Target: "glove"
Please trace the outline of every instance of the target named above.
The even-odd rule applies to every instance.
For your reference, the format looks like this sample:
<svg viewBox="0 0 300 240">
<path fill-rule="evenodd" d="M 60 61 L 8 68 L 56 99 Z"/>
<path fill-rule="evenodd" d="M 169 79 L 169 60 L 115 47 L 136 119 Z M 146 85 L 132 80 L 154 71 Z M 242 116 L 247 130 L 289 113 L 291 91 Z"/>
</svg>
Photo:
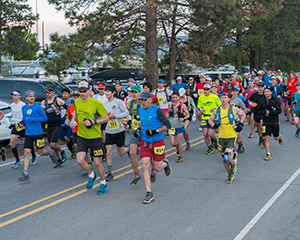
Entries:
<svg viewBox="0 0 300 240">
<path fill-rule="evenodd" d="M 134 137 L 139 138 L 141 137 L 141 128 L 138 128 L 137 130 L 133 132 Z"/>
<path fill-rule="evenodd" d="M 236 132 L 241 132 L 244 126 L 244 124 L 240 122 L 237 122 L 234 127 L 234 128 Z"/>
<path fill-rule="evenodd" d="M 146 133 L 149 137 L 150 136 L 154 135 L 158 133 L 158 130 L 156 129 L 154 130 L 147 130 Z"/>
<path fill-rule="evenodd" d="M 293 100 L 295 101 L 292 101 L 292 105 L 298 105 L 298 101 L 297 100 Z"/>
<path fill-rule="evenodd" d="M 214 130 L 215 129 L 219 128 L 220 125 L 215 119 L 214 122 L 211 126 Z"/>
<path fill-rule="evenodd" d="M 192 117 L 192 121 L 195 122 L 197 118 L 196 119 L 196 115 L 193 115 Z"/>
</svg>

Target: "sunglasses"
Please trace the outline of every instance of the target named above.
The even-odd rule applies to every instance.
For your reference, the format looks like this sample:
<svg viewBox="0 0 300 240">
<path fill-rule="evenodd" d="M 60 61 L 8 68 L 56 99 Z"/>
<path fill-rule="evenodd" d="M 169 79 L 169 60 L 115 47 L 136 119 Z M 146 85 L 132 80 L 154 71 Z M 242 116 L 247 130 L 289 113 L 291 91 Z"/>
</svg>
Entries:
<svg viewBox="0 0 300 240">
<path fill-rule="evenodd" d="M 204 89 L 204 91 L 209 91 L 211 89 Z"/>
<path fill-rule="evenodd" d="M 79 93 L 86 93 L 88 91 L 86 90 L 83 90 L 79 91 Z"/>
</svg>

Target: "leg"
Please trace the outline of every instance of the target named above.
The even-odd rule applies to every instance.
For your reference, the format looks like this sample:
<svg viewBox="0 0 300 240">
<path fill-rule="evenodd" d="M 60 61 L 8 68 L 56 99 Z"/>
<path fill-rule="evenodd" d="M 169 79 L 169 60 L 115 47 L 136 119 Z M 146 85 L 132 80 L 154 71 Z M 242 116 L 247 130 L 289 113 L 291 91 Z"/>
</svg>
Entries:
<svg viewBox="0 0 300 240">
<path fill-rule="evenodd" d="M 130 159 L 133 171 L 136 172 L 138 171 L 138 164 L 137 153 L 138 145 L 134 144 L 130 144 Z"/>
<path fill-rule="evenodd" d="M 176 143 L 177 147 L 177 150 L 179 154 L 179 157 L 182 157 L 183 150 L 182 141 L 183 133 L 180 133 L 176 135 L 177 137 L 177 145 Z"/>
<path fill-rule="evenodd" d="M 113 145 L 106 145 L 105 148 L 106 146 L 107 158 L 107 163 L 108 173 L 111 173 L 112 163 L 112 153 Z"/>
<path fill-rule="evenodd" d="M 92 172 L 88 163 L 86 160 L 87 156 L 86 152 L 77 152 L 77 161 L 79 165 L 84 171 L 88 173 L 89 176 Z"/>
<path fill-rule="evenodd" d="M 188 146 L 189 142 L 189 135 L 188 131 L 187 131 L 190 124 L 190 121 L 188 120 L 187 119 L 184 123 L 185 132 L 187 133 L 184 133 L 184 138 Z"/>
<path fill-rule="evenodd" d="M 175 141 L 176 137 L 174 135 L 170 135 L 169 137 L 170 143 L 172 146 L 177 148 L 177 143 L 175 143 Z"/>
<path fill-rule="evenodd" d="M 120 157 L 121 156 L 122 156 L 128 153 L 129 151 L 130 150 L 126 147 L 122 146 L 123 147 L 117 147 L 117 151 Z"/>
<path fill-rule="evenodd" d="M 151 192 L 151 183 L 149 174 L 150 158 L 151 157 L 146 157 L 141 159 L 142 163 L 143 177 L 144 182 L 145 186 L 147 192 Z"/>
<path fill-rule="evenodd" d="M 208 127 L 202 127 L 203 131 L 204 139 L 207 146 L 210 147 L 211 144 L 210 139 L 208 135 L 208 129 L 209 131 Z"/>
<path fill-rule="evenodd" d="M 101 181 L 105 181 L 105 176 L 103 164 L 102 165 L 100 157 L 94 157 L 94 163 L 97 169 L 98 175 L 99 173 L 100 179 Z"/>
</svg>

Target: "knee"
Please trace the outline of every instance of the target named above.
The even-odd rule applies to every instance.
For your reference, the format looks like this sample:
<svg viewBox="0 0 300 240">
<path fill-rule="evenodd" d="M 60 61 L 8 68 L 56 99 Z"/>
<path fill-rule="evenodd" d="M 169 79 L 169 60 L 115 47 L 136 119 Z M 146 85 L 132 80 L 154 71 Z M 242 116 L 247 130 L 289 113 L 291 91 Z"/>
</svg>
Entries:
<svg viewBox="0 0 300 240">
<path fill-rule="evenodd" d="M 112 150 L 108 149 L 106 149 L 106 154 L 109 156 L 113 155 L 112 154 Z"/>
<path fill-rule="evenodd" d="M 38 149 L 38 154 L 41 156 L 45 155 L 44 152 L 44 150 L 42 149 Z"/>
<path fill-rule="evenodd" d="M 84 163 L 85 162 L 86 162 L 84 157 L 80 156 L 77 156 L 77 163 L 80 165 Z"/>
<path fill-rule="evenodd" d="M 11 141 L 10 144 L 10 146 L 12 149 L 16 147 L 16 144 L 15 143 Z"/>
<path fill-rule="evenodd" d="M 150 163 L 145 161 L 142 161 L 142 168 L 145 169 L 149 169 Z"/>
<path fill-rule="evenodd" d="M 132 156 L 135 156 L 136 154 L 136 150 L 134 149 L 130 149 L 129 153 L 131 157 Z"/>
<path fill-rule="evenodd" d="M 94 161 L 94 166 L 95 164 L 96 168 L 103 166 L 102 165 L 101 161 Z"/>
</svg>

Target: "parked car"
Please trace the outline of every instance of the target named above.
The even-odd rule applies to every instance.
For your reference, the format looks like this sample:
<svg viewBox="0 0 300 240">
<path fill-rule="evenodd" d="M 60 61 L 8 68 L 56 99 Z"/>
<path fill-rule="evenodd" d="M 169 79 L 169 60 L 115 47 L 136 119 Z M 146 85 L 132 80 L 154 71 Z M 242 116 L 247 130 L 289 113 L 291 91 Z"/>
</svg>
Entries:
<svg viewBox="0 0 300 240">
<path fill-rule="evenodd" d="M 0 119 L 0 142 L 5 141 L 10 139 L 11 128 L 10 130 L 9 127 L 11 123 L 12 115 L 10 105 L 2 101 L 0 101 L 0 109 L 5 115 L 1 121 Z"/>
<path fill-rule="evenodd" d="M 54 86 L 55 92 L 55 96 L 61 98 L 62 98 L 62 90 L 63 88 L 67 88 L 67 86 L 55 80 L 45 79 L 40 79 L 18 78 L 1 78 L 0 81 L 0 100 L 10 103 L 12 102 L 11 93 L 13 90 L 17 90 L 21 92 L 21 100 L 25 102 L 25 92 L 28 90 L 32 90 L 35 92 L 36 96 L 36 102 L 39 103 L 44 99 L 46 98 L 45 90 L 47 86 L 51 85 Z M 72 92 L 71 88 L 69 92 Z"/>
</svg>

